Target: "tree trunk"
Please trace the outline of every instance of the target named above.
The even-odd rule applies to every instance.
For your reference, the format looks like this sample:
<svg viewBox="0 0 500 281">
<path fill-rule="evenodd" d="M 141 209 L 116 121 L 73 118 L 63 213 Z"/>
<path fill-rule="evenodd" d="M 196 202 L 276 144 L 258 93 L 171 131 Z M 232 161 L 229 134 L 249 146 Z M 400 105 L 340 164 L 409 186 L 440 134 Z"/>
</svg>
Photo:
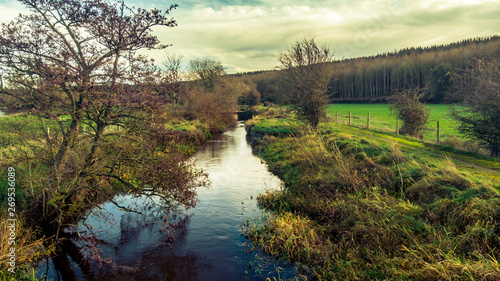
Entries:
<svg viewBox="0 0 500 281">
<path fill-rule="evenodd" d="M 54 160 L 54 168 L 56 175 L 64 165 L 66 161 L 69 150 L 74 146 L 75 142 L 79 135 L 81 120 L 78 113 L 78 116 L 74 116 L 70 126 L 68 130 L 64 136 L 63 140 L 57 153 Z"/>
</svg>

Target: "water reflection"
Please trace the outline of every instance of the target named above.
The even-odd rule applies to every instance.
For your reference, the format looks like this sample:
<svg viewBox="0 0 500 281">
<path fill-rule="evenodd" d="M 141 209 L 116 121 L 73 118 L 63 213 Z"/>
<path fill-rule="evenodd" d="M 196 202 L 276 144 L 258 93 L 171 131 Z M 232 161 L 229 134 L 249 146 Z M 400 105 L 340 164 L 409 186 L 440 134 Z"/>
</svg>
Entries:
<svg viewBox="0 0 500 281">
<path fill-rule="evenodd" d="M 247 221 L 257 220 L 263 214 L 256 205 L 255 197 L 268 189 L 280 188 L 281 182 L 274 176 L 268 173 L 258 157 L 252 155 L 250 146 L 246 143 L 244 127 L 241 125 L 211 140 L 195 155 L 197 166 L 208 172 L 212 185 L 209 189 L 202 188 L 198 190 L 199 202 L 196 207 L 185 212 L 187 218 L 172 211 L 167 219 L 162 211 L 145 203 L 145 198 L 132 199 L 129 195 L 116 198 L 116 205 L 109 202 L 103 205 L 101 211 L 96 211 L 78 228 L 80 235 L 99 238 L 99 249 L 87 248 L 84 252 L 87 256 L 94 251 L 99 252 L 101 257 L 111 258 L 112 262 L 105 260 L 82 264 L 82 256 L 76 247 L 85 248 L 85 239 L 73 239 L 65 241 L 59 256 L 52 259 L 40 268 L 39 275 L 44 273 L 54 280 L 241 280 L 264 280 L 266 276 L 277 276 L 273 263 L 260 264 L 255 268 L 255 253 L 248 254 L 247 240 L 241 233 L 241 225 Z M 165 220 L 179 224 L 172 234 L 164 233 Z M 125 212 L 118 207 L 135 203 L 137 212 Z M 281 278 L 294 275 L 294 271 L 288 267 L 279 273 Z"/>
</svg>

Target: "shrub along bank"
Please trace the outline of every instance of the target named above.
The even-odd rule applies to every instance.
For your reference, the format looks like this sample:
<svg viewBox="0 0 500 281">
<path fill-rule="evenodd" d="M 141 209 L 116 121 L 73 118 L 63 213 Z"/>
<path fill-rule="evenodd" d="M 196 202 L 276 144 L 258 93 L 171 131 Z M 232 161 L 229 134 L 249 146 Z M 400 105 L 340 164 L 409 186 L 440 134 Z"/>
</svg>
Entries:
<svg viewBox="0 0 500 281">
<path fill-rule="evenodd" d="M 69 188 L 56 191 L 47 189 L 44 184 L 44 180 L 49 169 L 48 162 L 36 155 L 45 155 L 42 147 L 48 147 L 47 139 L 51 140 L 59 138 L 57 123 L 49 121 L 42 123 L 35 117 L 29 114 L 20 114 L 15 116 L 8 116 L 0 118 L 0 184 L 0 216 L 2 220 L 0 224 L 0 281 L 9 280 L 35 280 L 33 264 L 44 255 L 49 255 L 58 251 L 59 246 L 55 247 L 59 231 L 50 233 L 44 229 L 41 222 L 42 215 L 35 207 L 39 201 L 47 201 L 45 205 L 55 205 L 64 206 L 64 192 L 72 192 Z M 180 173 L 194 171 L 187 160 L 211 135 L 210 125 L 199 120 L 187 120 L 181 116 L 172 116 L 168 124 L 163 124 L 165 129 L 163 143 L 163 154 L 166 160 L 172 160 L 166 164 L 176 168 L 177 174 L 172 174 L 172 184 L 182 184 L 181 180 L 174 183 L 178 178 L 191 176 Z M 58 223 L 61 227 L 75 223 L 87 210 L 119 194 L 130 192 L 129 187 L 124 184 L 116 183 L 112 185 L 96 184 L 92 194 L 78 194 L 82 198 L 71 205 L 66 213 L 70 214 L 73 220 Z M 110 138 L 119 139 L 122 146 L 137 145 L 137 142 L 131 142 L 128 132 L 118 127 L 112 127 L 104 132 Z M 11 179 L 15 184 L 15 195 L 7 190 L 8 182 L 8 173 L 14 167 L 16 176 Z M 15 161 L 13 156 L 25 152 L 27 161 Z M 14 229 L 11 223 L 6 221 L 12 212 L 16 220 Z M 125 170 L 124 177 L 132 178 L 134 174 Z M 15 200 L 15 208 L 10 209 L 12 201 L 9 197 Z M 82 127 L 82 136 L 85 136 L 87 128 Z M 15 248 L 15 258 L 11 257 L 12 248 Z M 11 266 L 7 262 L 15 259 L 15 264 Z M 45 200 L 50 193 L 53 199 Z M 16 243 L 10 241 L 11 236 Z M 14 275 L 8 270 L 15 271 Z"/>
<path fill-rule="evenodd" d="M 314 278 L 323 280 L 500 280 L 500 268 L 497 259 L 500 255 L 500 204 L 499 183 L 459 168 L 450 159 L 438 159 L 415 152 L 402 153 L 399 146 L 353 136 L 339 130 L 324 127 L 313 131 L 291 121 L 286 113 L 273 109 L 271 113 L 263 113 L 247 123 L 249 135 L 260 136 L 260 140 L 254 140 L 254 150 L 267 164 L 269 170 L 284 180 L 285 188 L 281 191 L 273 191 L 262 194 L 257 198 L 260 206 L 272 211 L 267 221 L 248 228 L 247 234 L 254 243 L 276 257 L 296 263 L 300 269 Z"/>
</svg>

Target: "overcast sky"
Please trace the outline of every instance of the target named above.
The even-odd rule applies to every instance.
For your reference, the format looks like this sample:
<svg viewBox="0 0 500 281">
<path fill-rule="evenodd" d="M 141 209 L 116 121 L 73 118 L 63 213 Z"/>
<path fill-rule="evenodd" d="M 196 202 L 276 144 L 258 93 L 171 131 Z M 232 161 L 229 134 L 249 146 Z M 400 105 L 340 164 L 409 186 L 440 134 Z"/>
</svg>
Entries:
<svg viewBox="0 0 500 281">
<path fill-rule="evenodd" d="M 500 35 L 500 1 L 474 0 L 440 0 L 436 1 L 422 0 L 323 0 L 319 1 L 281 0 L 222 0 L 208 1 L 196 0 L 172 2 L 163 0 L 125 0 L 128 4 L 144 8 L 154 8 L 165 9 L 175 3 L 180 6 L 170 14 L 177 20 L 178 26 L 173 28 L 162 28 L 155 31 L 163 43 L 174 44 L 166 50 L 184 57 L 185 63 L 191 59 L 207 57 L 218 59 L 227 68 L 230 73 L 272 69 L 278 65 L 277 56 L 280 51 L 285 50 L 297 40 L 314 37 L 318 43 L 328 45 L 334 52 L 334 57 L 338 59 L 373 55 L 397 50 L 408 47 L 425 46 L 449 43 L 469 38 Z M 15 1 L 0 0 L 0 20 L 10 20 L 21 11 L 22 7 Z M 151 56 L 162 62 L 164 54 L 160 52 L 152 52 Z"/>
</svg>

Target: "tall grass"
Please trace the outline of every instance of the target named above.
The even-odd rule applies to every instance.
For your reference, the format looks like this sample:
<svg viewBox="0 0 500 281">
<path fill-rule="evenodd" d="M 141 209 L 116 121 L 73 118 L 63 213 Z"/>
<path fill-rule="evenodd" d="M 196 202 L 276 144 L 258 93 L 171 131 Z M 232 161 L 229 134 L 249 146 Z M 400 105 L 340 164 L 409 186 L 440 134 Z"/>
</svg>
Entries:
<svg viewBox="0 0 500 281">
<path fill-rule="evenodd" d="M 295 135 L 280 135 L 268 136 L 258 143 L 259 156 L 265 160 L 269 169 L 284 181 L 286 188 L 282 191 L 275 191 L 262 194 L 258 197 L 259 205 L 272 211 L 272 216 L 268 220 L 250 227 L 247 232 L 252 241 L 274 256 L 297 263 L 302 271 L 320 280 L 500 280 L 500 269 L 496 258 L 500 253 L 500 203 L 499 186 L 486 178 L 460 169 L 449 159 L 438 160 L 415 152 L 411 154 L 403 153 L 397 145 L 389 145 L 339 132 L 324 130 L 315 131 L 302 129 Z M 267 120 L 256 121 L 261 127 L 274 122 Z"/>
<path fill-rule="evenodd" d="M 15 244 L 9 244 L 10 230 L 8 227 L 9 223 L 5 220 L 0 220 L 0 281 L 4 281 L 39 280 L 35 278 L 35 270 L 31 265 L 44 255 L 50 254 L 53 249 L 44 247 L 44 239 L 37 239 L 32 230 L 24 226 L 21 221 L 17 221 L 15 231 L 16 237 Z M 12 273 L 7 270 L 11 267 L 7 263 L 9 260 L 10 248 L 15 247 L 15 263 L 16 273 Z"/>
</svg>

